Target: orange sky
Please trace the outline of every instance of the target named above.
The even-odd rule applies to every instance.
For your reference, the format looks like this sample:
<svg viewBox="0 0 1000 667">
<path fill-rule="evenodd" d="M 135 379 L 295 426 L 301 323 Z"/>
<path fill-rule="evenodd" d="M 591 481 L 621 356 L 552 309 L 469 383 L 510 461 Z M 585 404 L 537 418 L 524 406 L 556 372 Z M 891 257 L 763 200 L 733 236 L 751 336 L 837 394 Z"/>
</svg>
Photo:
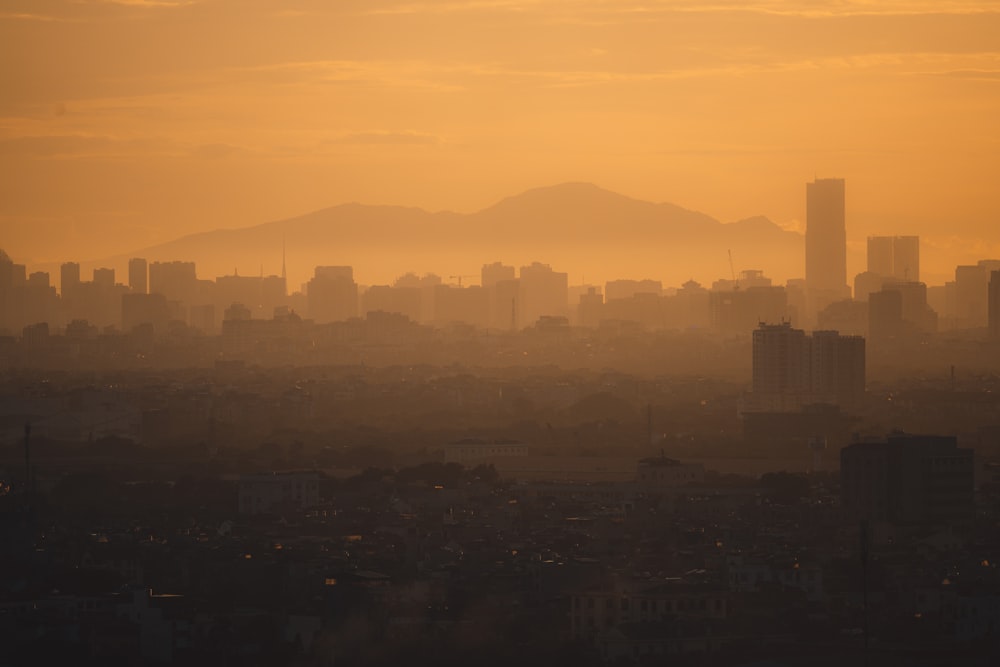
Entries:
<svg viewBox="0 0 1000 667">
<path fill-rule="evenodd" d="M 935 284 L 951 273 L 954 264 L 1000 254 L 1000 1 L 901 0 L 896 2 L 818 1 L 446 0 L 3 0 L 0 14 L 0 245 L 19 262 L 101 258 L 208 228 L 245 226 L 353 200 L 472 212 L 530 187 L 584 180 L 641 199 L 672 202 L 728 221 L 761 213 L 788 227 L 802 226 L 805 183 L 816 175 L 848 179 L 848 240 L 858 248 L 868 234 L 913 233 L 922 235 L 924 277 Z"/>
</svg>

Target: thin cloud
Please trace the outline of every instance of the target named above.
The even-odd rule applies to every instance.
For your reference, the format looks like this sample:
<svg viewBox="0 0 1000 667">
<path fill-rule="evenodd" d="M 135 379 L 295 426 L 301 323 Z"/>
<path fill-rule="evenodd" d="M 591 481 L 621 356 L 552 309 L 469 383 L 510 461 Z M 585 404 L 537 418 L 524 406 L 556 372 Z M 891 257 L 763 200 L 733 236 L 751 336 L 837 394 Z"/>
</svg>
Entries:
<svg viewBox="0 0 1000 667">
<path fill-rule="evenodd" d="M 198 157 L 209 159 L 221 159 L 242 152 L 242 148 L 230 144 L 222 143 L 211 143 L 199 145 L 195 148 L 192 154 Z"/>
<path fill-rule="evenodd" d="M 68 135 L 46 135 L 44 136 L 25 136 L 0 140 L 0 155 L 11 156 L 52 157 L 106 152 L 117 144 L 114 139 L 103 136 Z"/>
<path fill-rule="evenodd" d="M 464 2 L 410 3 L 405 3 L 371 10 L 367 13 L 375 15 L 418 14 L 439 14 L 462 13 L 482 11 L 495 11 L 522 12 L 531 7 L 538 7 L 541 3 L 537 0 L 471 0 Z"/>
<path fill-rule="evenodd" d="M 23 21 L 52 22 L 62 22 L 70 20 L 65 18 L 48 15 L 28 13 L 0 12 L 0 20 Z"/>
<path fill-rule="evenodd" d="M 350 83 L 360 85 L 369 85 L 449 91 L 463 90 L 463 86 L 453 83 L 429 78 L 425 75 L 447 71 L 458 71 L 454 68 L 443 68 L 419 62 L 402 61 L 322 60 L 320 61 L 300 61 L 279 63 L 228 70 L 233 74 L 257 74 L 278 73 L 314 83 Z"/>
<path fill-rule="evenodd" d="M 544 3 L 537 0 L 469 0 L 462 2 L 406 2 L 370 10 L 368 14 L 383 15 L 445 14 L 487 12 L 525 13 L 530 12 L 559 15 L 563 21 L 600 24 L 600 20 L 586 17 L 595 15 L 629 17 L 644 21 L 650 16 L 676 14 L 748 13 L 807 18 L 827 18 L 861 16 L 965 15 L 1000 14 L 1000 4 L 967 1 L 943 2 L 932 0 L 912 0 L 889 3 L 864 0 L 845 1 L 833 3 L 809 2 L 789 2 L 785 0 L 762 1 L 743 3 L 706 3 L 694 1 L 662 0 L 651 0 L 641 3 L 626 3 L 619 0 L 550 0 Z"/>
<path fill-rule="evenodd" d="M 675 80 L 773 75 L 809 71 L 861 70 L 883 71 L 899 75 L 929 74 L 940 68 L 944 72 L 968 72 L 957 76 L 992 78 L 1000 63 L 1000 53 L 888 52 L 793 60 L 781 60 L 763 57 L 757 62 L 746 61 L 718 66 L 686 66 L 641 70 L 605 68 L 597 69 L 533 69 L 494 62 L 457 64 L 420 61 L 376 60 L 369 61 L 343 60 L 285 62 L 242 68 L 230 68 L 203 73 L 204 83 L 215 82 L 232 84 L 241 79 L 248 83 L 282 86 L 318 86 L 336 84 L 363 87 L 380 87 L 449 92 L 472 90 L 482 82 L 535 86 L 545 88 L 569 88 L 614 85 L 644 85 Z"/>
<path fill-rule="evenodd" d="M 13 137 L 0 140 L 0 156 L 43 159 L 76 158 L 116 158 L 150 153 L 162 147 L 160 143 L 149 139 L 120 139 L 108 136 L 75 134 L 76 135 L 40 135 Z"/>
<path fill-rule="evenodd" d="M 334 140 L 330 143 L 347 144 L 423 145 L 433 145 L 442 143 L 442 139 L 434 135 L 412 131 L 397 132 L 387 131 L 367 131 L 349 134 Z"/>
<path fill-rule="evenodd" d="M 921 74 L 935 76 L 950 77 L 971 80 L 994 82 L 1000 82 L 1000 70 L 970 69 L 963 69 L 959 70 L 952 70 L 932 72 L 922 72 Z"/>
<path fill-rule="evenodd" d="M 97 4 L 106 4 L 133 7 L 156 8 L 170 8 L 186 6 L 197 4 L 198 0 L 97 0 Z"/>
</svg>

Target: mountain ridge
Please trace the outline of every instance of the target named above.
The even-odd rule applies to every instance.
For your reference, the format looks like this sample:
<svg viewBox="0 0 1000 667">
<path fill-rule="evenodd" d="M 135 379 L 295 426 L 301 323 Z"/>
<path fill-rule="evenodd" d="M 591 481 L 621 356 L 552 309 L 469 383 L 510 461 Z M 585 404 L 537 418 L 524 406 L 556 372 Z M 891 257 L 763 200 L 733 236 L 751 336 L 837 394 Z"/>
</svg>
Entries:
<svg viewBox="0 0 1000 667">
<path fill-rule="evenodd" d="M 432 212 L 416 207 L 348 202 L 287 218 L 236 228 L 207 230 L 87 264 L 123 266 L 129 257 L 143 257 L 150 261 L 196 261 L 200 278 L 227 275 L 236 267 L 245 269 L 265 265 L 269 274 L 279 273 L 283 245 L 292 264 L 295 279 L 307 280 L 314 265 L 351 264 L 362 281 L 386 283 L 408 271 L 433 272 L 443 275 L 477 272 L 480 266 L 498 259 L 515 266 L 541 260 L 559 270 L 603 277 L 651 277 L 678 285 L 692 275 L 703 282 L 729 274 L 727 251 L 732 247 L 738 256 L 759 258 L 756 266 L 777 278 L 801 274 L 803 235 L 785 230 L 762 215 L 725 223 L 674 204 L 649 202 L 622 195 L 590 183 L 571 182 L 525 190 L 472 213 Z"/>
</svg>

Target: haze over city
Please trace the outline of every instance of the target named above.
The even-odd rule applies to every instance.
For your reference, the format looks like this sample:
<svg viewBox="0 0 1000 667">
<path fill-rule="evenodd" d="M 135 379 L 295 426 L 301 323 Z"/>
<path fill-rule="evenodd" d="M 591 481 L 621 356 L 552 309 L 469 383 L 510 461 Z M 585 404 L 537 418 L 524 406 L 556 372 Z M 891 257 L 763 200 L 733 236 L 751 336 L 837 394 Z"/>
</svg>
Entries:
<svg viewBox="0 0 1000 667">
<path fill-rule="evenodd" d="M 999 5 L 995 2 L 700 3 L 581 0 L 409 3 L 390 0 L 322 2 L 12 0 L 0 11 L 0 33 L 8 63 L 0 73 L 0 224 L 6 249 L 30 265 L 126 254 L 194 232 L 250 226 L 354 201 L 473 213 L 529 189 L 570 181 L 589 182 L 639 200 L 672 203 L 726 222 L 762 215 L 788 230 L 805 228 L 801 183 L 819 175 L 848 180 L 848 239 L 858 271 L 867 235 L 918 234 L 924 240 L 925 276 L 942 283 L 954 265 L 998 254 L 995 187 Z M 571 268 L 575 274 L 599 276 L 605 266 Z"/>
<path fill-rule="evenodd" d="M 205 667 L 463 666 L 684 667 L 993 667 L 1000 664 L 1000 116 L 1000 1 L 575 0 L 4 0 L 0 15 L 0 666 Z"/>
</svg>

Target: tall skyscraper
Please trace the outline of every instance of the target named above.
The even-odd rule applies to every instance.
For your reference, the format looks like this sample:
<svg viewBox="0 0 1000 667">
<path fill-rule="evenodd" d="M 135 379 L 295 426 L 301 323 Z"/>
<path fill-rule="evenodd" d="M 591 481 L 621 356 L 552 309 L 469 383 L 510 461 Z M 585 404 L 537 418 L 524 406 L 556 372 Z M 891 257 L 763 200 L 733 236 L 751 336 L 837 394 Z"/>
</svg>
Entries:
<svg viewBox="0 0 1000 667">
<path fill-rule="evenodd" d="M 818 292 L 842 293 L 847 289 L 846 270 L 845 184 L 844 179 L 817 179 L 806 184 L 807 206 L 806 235 L 806 278 L 808 290 Z"/>
<path fill-rule="evenodd" d="M 128 268 L 129 280 L 129 287 L 133 293 L 145 294 L 148 290 L 147 267 L 147 261 L 142 258 L 133 258 L 129 260 Z"/>
<path fill-rule="evenodd" d="M 919 253 L 919 236 L 898 236 L 893 238 L 893 276 L 898 280 L 913 282 L 918 282 L 920 278 Z"/>
<path fill-rule="evenodd" d="M 899 281 L 919 282 L 919 236 L 870 236 L 867 242 L 867 271 L 886 278 L 892 278 Z"/>
<path fill-rule="evenodd" d="M 893 237 L 885 236 L 869 236 L 867 240 L 867 271 L 878 275 L 882 277 L 888 277 L 893 276 Z"/>
</svg>

